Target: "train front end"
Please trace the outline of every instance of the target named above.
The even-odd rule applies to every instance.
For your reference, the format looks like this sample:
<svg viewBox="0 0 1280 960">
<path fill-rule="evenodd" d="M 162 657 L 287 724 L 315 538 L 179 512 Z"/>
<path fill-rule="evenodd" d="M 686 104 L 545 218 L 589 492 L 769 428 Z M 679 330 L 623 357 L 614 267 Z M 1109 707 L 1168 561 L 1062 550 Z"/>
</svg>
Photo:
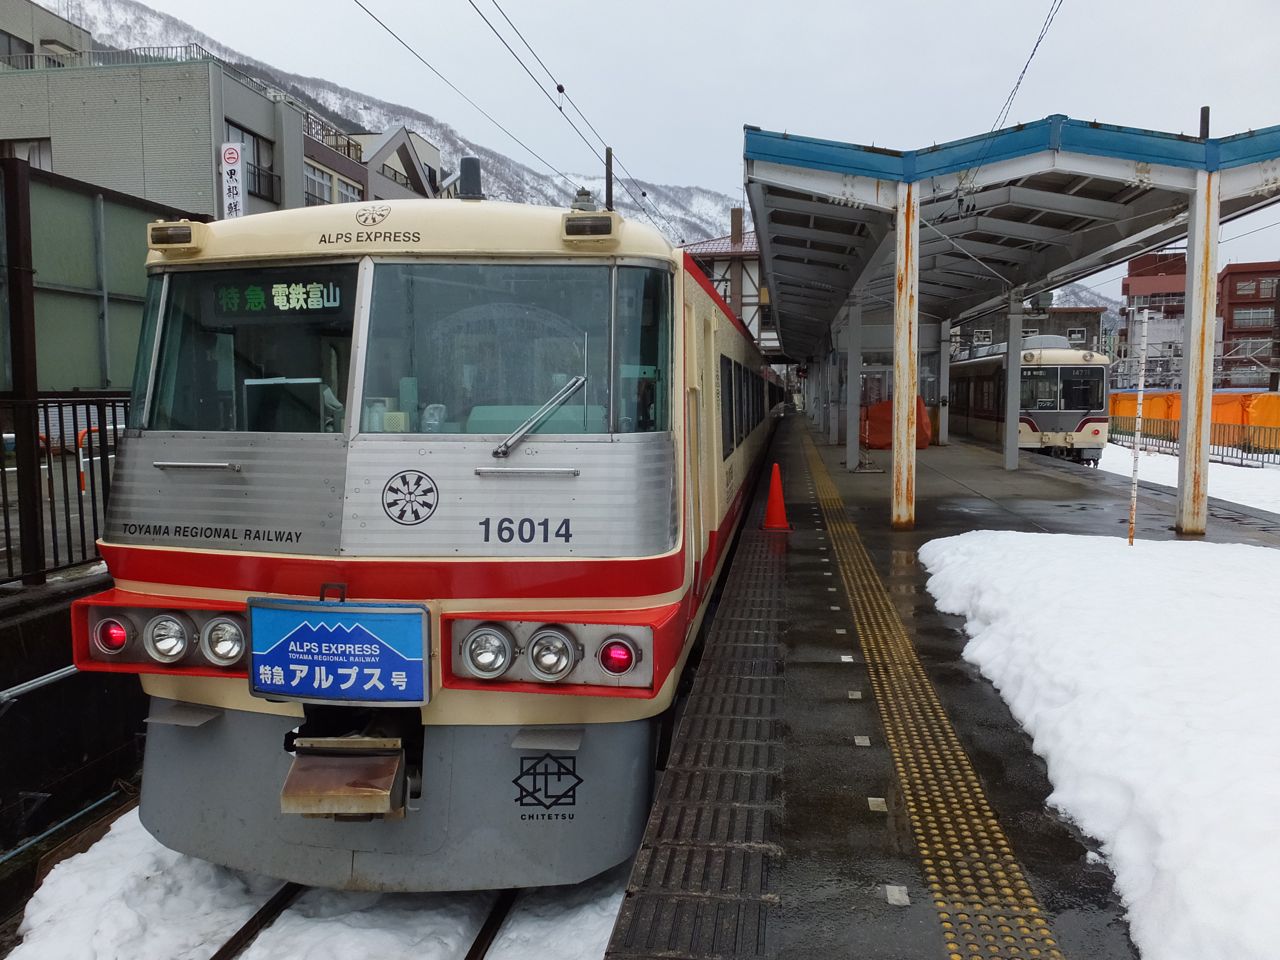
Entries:
<svg viewBox="0 0 1280 960">
<path fill-rule="evenodd" d="M 680 260 L 658 233 L 609 215 L 470 201 L 408 201 L 313 208 L 214 224 L 153 224 L 150 285 L 128 433 L 119 447 L 102 550 L 116 586 L 74 605 L 75 660 L 80 669 L 137 673 L 150 698 L 141 810 L 144 826 L 169 847 L 219 863 L 308 884 L 370 890 L 474 889 L 578 882 L 622 861 L 636 849 L 650 799 L 656 719 L 671 703 L 697 606 L 689 591 L 694 563 L 683 542 L 682 348 L 674 307 Z"/>
</svg>

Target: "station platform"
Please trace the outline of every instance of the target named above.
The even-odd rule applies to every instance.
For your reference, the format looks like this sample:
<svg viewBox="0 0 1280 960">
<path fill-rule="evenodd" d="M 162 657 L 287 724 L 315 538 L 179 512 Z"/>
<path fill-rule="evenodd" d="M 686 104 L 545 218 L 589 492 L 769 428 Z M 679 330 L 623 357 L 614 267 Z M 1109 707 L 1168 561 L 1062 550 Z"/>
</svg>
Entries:
<svg viewBox="0 0 1280 960">
<path fill-rule="evenodd" d="M 979 528 L 1124 536 L 1129 484 L 1089 468 L 1025 453 L 1018 472 L 1004 472 L 999 451 L 963 441 L 918 452 L 916 530 L 898 533 L 889 528 L 889 474 L 846 472 L 843 446 L 823 446 L 802 416 L 781 422 L 769 458 L 781 465 L 791 533 L 761 532 L 768 477 L 761 478 L 725 582 L 607 953 L 608 958 L 811 957 L 906 958 L 1137 958 L 1110 872 L 1095 852 L 1095 844 L 1044 806 L 1051 789 L 1043 763 L 993 687 L 962 657 L 962 620 L 936 612 L 915 552 L 926 541 Z M 1280 518 L 1213 502 L 1208 538 L 1280 546 Z M 1145 538 L 1173 538 L 1173 494 L 1146 486 L 1140 493 L 1139 532 Z M 888 469 L 888 451 L 873 455 Z"/>
</svg>

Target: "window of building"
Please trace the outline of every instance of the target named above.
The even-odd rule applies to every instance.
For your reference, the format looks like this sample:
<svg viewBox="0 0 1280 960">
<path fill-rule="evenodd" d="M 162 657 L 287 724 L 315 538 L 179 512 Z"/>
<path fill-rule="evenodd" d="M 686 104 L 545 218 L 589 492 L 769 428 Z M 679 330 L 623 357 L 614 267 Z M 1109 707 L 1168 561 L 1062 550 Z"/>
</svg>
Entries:
<svg viewBox="0 0 1280 960">
<path fill-rule="evenodd" d="M 992 329 L 975 329 L 973 332 L 973 346 L 991 345 L 992 341 Z"/>
<path fill-rule="evenodd" d="M 1255 280 L 1241 280 L 1235 282 L 1235 294 L 1239 296 L 1254 296 L 1257 292 L 1257 284 Z"/>
<path fill-rule="evenodd" d="M 32 56 L 34 49 L 31 43 L 0 29 L 0 59 L 11 57 L 19 57 L 23 59 L 7 64 L 12 68 L 29 69 L 34 65 Z"/>
<path fill-rule="evenodd" d="M 304 161 L 304 189 L 306 206 L 329 204 L 333 202 L 333 176 L 329 171 Z"/>
<path fill-rule="evenodd" d="M 281 200 L 280 177 L 274 173 L 274 143 L 270 140 L 257 135 L 229 119 L 225 122 L 225 143 L 241 142 L 244 146 L 243 154 L 246 167 L 246 186 L 250 194 L 277 204 Z"/>
<path fill-rule="evenodd" d="M 1039 336 L 1040 332 L 1038 328 L 1024 328 L 1022 332 L 1023 339 L 1024 338 Z"/>
<path fill-rule="evenodd" d="M 1276 295 L 1277 278 L 1263 278 L 1260 282 L 1260 296 L 1264 298 L 1274 298 Z"/>
<path fill-rule="evenodd" d="M 1086 340 L 1086 328 L 1075 327 L 1077 328 L 1069 328 L 1067 332 L 1067 337 L 1070 343 L 1084 343 Z"/>
<path fill-rule="evenodd" d="M 336 183 L 337 202 L 341 203 L 358 202 L 363 200 L 363 187 L 359 185 L 338 177 Z"/>
<path fill-rule="evenodd" d="M 1274 307 L 1257 307 L 1255 308 L 1237 308 L 1233 310 L 1232 323 L 1234 327 L 1271 327 L 1274 322 Z"/>
</svg>

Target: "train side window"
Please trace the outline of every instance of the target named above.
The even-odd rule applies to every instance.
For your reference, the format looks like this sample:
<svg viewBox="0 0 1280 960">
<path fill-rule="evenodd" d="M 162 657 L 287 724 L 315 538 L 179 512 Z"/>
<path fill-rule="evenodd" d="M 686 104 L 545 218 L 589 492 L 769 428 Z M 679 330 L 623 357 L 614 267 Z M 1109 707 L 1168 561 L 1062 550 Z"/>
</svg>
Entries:
<svg viewBox="0 0 1280 960">
<path fill-rule="evenodd" d="M 722 458 L 727 459 L 736 447 L 735 442 L 732 399 L 733 391 L 733 363 L 727 356 L 721 355 L 720 360 L 719 391 L 721 411 L 722 441 Z"/>
<path fill-rule="evenodd" d="M 652 267 L 618 267 L 617 277 L 614 340 L 615 367 L 614 374 L 614 430 L 621 433 L 665 431 L 670 429 L 671 355 L 671 277 L 667 271 Z"/>
<path fill-rule="evenodd" d="M 352 336 L 357 265 L 335 265 L 180 272 L 171 273 L 167 297 L 162 309 L 159 352 L 148 425 L 153 429 L 300 433 L 341 432 Z M 140 377 L 137 390 L 144 391 L 145 379 Z M 142 406 L 143 396 L 135 396 L 135 404 Z"/>
</svg>

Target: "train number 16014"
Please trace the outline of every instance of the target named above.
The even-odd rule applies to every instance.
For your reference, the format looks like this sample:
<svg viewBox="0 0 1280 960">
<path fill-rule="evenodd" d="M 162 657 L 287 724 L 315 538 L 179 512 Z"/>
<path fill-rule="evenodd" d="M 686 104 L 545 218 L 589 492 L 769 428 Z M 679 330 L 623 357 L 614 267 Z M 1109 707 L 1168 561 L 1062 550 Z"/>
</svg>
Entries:
<svg viewBox="0 0 1280 960">
<path fill-rule="evenodd" d="M 517 518 L 504 517 L 480 519 L 479 524 L 483 531 L 483 542 L 488 543 L 495 539 L 502 543 L 510 543 L 516 541 L 523 543 L 548 543 L 554 538 L 567 543 L 572 539 L 570 519 L 566 518 L 560 520 L 552 532 L 552 524 L 556 522 L 551 519 Z"/>
</svg>

